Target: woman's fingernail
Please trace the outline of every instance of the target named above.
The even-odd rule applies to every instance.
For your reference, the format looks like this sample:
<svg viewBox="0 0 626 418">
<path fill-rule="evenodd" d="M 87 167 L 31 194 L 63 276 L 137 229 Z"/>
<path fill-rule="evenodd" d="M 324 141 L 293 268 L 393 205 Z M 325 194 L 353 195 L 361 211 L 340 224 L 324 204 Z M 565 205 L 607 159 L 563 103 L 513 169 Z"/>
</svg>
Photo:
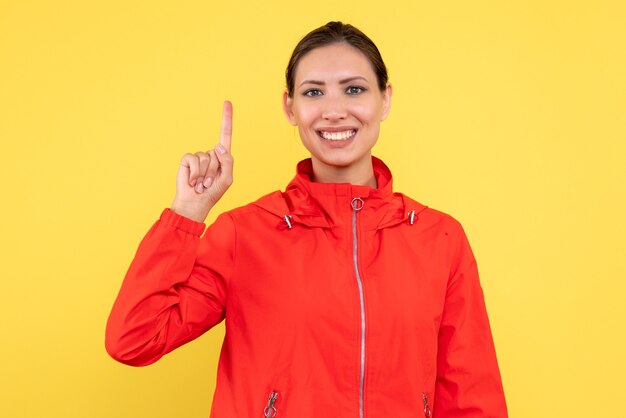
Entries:
<svg viewBox="0 0 626 418">
<path fill-rule="evenodd" d="M 197 180 L 195 179 L 194 178 L 191 182 L 191 186 L 194 187 L 195 187 Z"/>
<path fill-rule="evenodd" d="M 211 185 L 213 181 L 212 177 L 207 177 L 204 181 L 203 183 L 205 188 L 207 188 Z"/>
<path fill-rule="evenodd" d="M 224 147 L 220 144 L 218 144 L 216 148 L 216 149 L 220 154 L 224 154 L 226 151 Z"/>
<path fill-rule="evenodd" d="M 195 187 L 196 192 L 198 193 L 202 193 L 204 191 L 204 187 L 202 182 L 198 183 Z"/>
</svg>

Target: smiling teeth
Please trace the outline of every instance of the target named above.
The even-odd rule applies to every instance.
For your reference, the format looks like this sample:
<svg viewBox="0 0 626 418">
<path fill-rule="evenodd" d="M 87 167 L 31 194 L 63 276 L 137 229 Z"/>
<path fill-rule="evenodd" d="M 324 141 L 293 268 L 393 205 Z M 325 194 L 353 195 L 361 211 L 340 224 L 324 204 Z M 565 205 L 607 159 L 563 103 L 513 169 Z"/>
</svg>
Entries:
<svg viewBox="0 0 626 418">
<path fill-rule="evenodd" d="M 335 141 L 339 141 L 346 140 L 352 137 L 356 134 L 356 130 L 348 130 L 350 131 L 336 132 L 326 132 L 324 131 L 320 132 L 322 138 L 329 140 Z"/>
</svg>

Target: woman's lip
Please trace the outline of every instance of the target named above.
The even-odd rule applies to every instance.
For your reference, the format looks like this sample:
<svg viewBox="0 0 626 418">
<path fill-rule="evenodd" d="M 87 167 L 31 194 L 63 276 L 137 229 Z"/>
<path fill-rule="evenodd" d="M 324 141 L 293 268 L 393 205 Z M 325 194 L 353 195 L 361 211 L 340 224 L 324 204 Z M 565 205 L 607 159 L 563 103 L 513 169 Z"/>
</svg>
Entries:
<svg viewBox="0 0 626 418">
<path fill-rule="evenodd" d="M 349 131 L 353 130 L 357 131 L 358 129 L 359 128 L 348 126 L 336 126 L 334 127 L 325 127 L 317 128 L 316 131 L 319 132 L 332 132 L 330 133 Z"/>
<path fill-rule="evenodd" d="M 321 141 L 321 144 L 326 147 L 332 149 L 340 149 L 350 147 L 353 142 L 355 141 L 356 135 L 344 140 L 328 140 L 320 137 Z"/>
</svg>

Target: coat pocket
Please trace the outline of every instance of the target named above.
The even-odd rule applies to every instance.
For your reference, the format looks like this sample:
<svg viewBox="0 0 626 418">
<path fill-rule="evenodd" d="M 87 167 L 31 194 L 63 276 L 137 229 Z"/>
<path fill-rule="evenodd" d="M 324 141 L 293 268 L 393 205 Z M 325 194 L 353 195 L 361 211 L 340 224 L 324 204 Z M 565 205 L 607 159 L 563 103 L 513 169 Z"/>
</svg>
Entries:
<svg viewBox="0 0 626 418">
<path fill-rule="evenodd" d="M 268 396 L 267 403 L 264 409 L 263 414 L 263 418 L 276 418 L 278 411 L 276 405 L 279 396 L 279 392 L 275 390 L 271 390 Z"/>
<path fill-rule="evenodd" d="M 424 416 L 426 418 L 430 418 L 431 416 L 431 403 L 432 399 L 431 398 L 427 392 L 422 392 L 422 404 Z"/>
</svg>

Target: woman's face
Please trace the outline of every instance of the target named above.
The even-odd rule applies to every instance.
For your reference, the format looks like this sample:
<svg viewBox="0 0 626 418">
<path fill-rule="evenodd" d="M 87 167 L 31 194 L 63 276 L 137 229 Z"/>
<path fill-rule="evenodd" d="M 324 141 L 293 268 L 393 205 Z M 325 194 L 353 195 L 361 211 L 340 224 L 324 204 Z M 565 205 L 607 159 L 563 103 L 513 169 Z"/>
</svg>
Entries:
<svg viewBox="0 0 626 418">
<path fill-rule="evenodd" d="M 378 86 L 376 75 L 368 59 L 357 49 L 346 43 L 338 43 L 314 49 L 301 58 L 297 65 L 294 81 L 293 98 L 288 96 L 286 91 L 283 96 L 283 105 L 286 116 L 293 125 L 297 125 L 302 142 L 311 154 L 316 175 L 320 177 L 320 171 L 336 172 L 339 168 L 348 180 L 351 170 L 358 172 L 365 167 L 371 167 L 371 150 L 379 137 L 380 122 L 385 119 L 389 111 L 392 90 L 390 83 L 382 93 Z"/>
</svg>

